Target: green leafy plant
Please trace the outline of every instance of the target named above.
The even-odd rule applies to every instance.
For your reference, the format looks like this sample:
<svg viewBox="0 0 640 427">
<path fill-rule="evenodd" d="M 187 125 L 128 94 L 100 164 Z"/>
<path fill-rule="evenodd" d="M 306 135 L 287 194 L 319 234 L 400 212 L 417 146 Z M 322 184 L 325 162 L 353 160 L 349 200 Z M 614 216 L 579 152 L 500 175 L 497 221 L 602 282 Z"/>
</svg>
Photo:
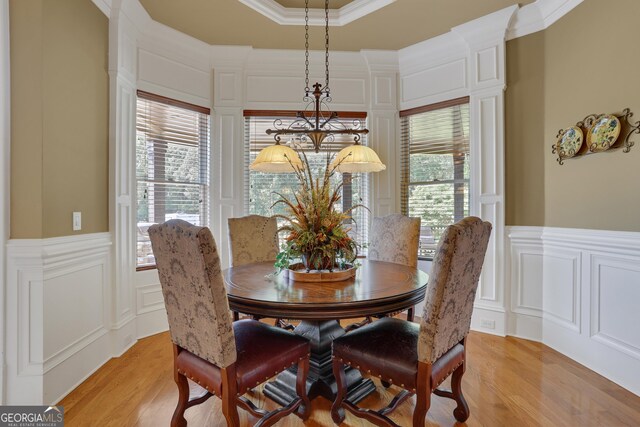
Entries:
<svg viewBox="0 0 640 427">
<path fill-rule="evenodd" d="M 365 207 L 357 204 L 343 213 L 334 208 L 341 198 L 342 183 L 332 186 L 331 178 L 340 164 L 331 165 L 331 155 L 327 155 L 324 172 L 314 177 L 305 152 L 300 150 L 303 161 L 302 167 L 293 166 L 300 186 L 290 198 L 276 192 L 279 198 L 271 207 L 281 204 L 285 205 L 285 215 L 275 215 L 285 221 L 283 225 L 279 228 L 279 232 L 287 232 L 286 242 L 277 257 L 275 265 L 278 272 L 289 267 L 293 260 L 300 259 L 306 270 L 327 270 L 332 271 L 337 268 L 344 268 L 353 263 L 357 256 L 358 245 L 348 234 L 350 230 L 344 223 L 351 218 L 350 213 L 353 209 Z"/>
</svg>

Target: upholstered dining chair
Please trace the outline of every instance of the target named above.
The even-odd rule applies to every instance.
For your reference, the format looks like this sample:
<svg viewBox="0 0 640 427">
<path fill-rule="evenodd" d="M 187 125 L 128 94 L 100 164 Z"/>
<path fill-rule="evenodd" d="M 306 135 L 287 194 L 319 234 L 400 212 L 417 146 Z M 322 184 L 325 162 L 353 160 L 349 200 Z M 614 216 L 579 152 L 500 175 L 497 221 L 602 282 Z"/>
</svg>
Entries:
<svg viewBox="0 0 640 427">
<path fill-rule="evenodd" d="M 260 418 L 260 426 L 271 425 L 283 417 L 295 412 L 303 419 L 309 418 L 310 406 L 305 387 L 309 364 L 310 343 L 305 338 L 254 320 L 232 322 L 216 244 L 209 229 L 195 226 L 181 220 L 171 220 L 162 224 L 150 226 L 149 232 L 167 312 L 174 355 L 174 378 L 179 390 L 178 403 L 171 421 L 171 426 L 187 426 L 184 413 L 187 408 L 202 403 L 214 394 L 221 398 L 223 414 L 229 426 L 239 426 L 238 406 Z M 296 363 L 298 367 L 296 389 L 298 397 L 282 408 L 269 412 L 257 407 L 242 394 Z M 188 377 L 204 389 L 202 394 L 191 398 Z"/>
<path fill-rule="evenodd" d="M 457 405 L 453 413 L 458 421 L 463 422 L 469 417 L 469 410 L 461 388 L 461 384 L 466 365 L 466 338 L 468 334 L 477 286 L 491 231 L 491 224 L 475 217 L 468 217 L 446 229 L 438 244 L 428 283 L 426 303 L 420 324 L 393 318 L 384 318 L 334 340 L 332 349 L 333 369 L 337 382 L 337 395 L 331 410 L 333 421 L 339 425 L 344 419 L 344 409 L 377 425 L 384 426 L 397 426 L 387 415 L 412 394 L 416 394 L 416 404 L 413 415 L 413 427 L 423 427 L 430 405 L 432 393 L 455 400 Z M 361 409 L 346 399 L 344 364 L 376 376 L 403 389 L 384 409 L 377 411 Z M 436 388 L 451 374 L 451 391 Z"/>
<path fill-rule="evenodd" d="M 248 264 L 267 261 L 271 261 L 275 262 L 279 250 L 278 241 L 278 227 L 276 218 L 257 215 L 251 215 L 243 217 L 228 219 L 229 246 L 231 263 L 232 267 Z M 275 321 L 275 325 L 285 329 L 294 330 L 293 325 L 278 317 Z M 239 313 L 233 311 L 234 320 L 239 320 Z"/>
<path fill-rule="evenodd" d="M 231 266 L 237 266 L 266 261 L 275 261 L 279 251 L 278 240 L 278 227 L 276 217 L 267 217 L 256 215 L 250 215 L 239 218 L 228 218 L 229 243 Z"/>
<path fill-rule="evenodd" d="M 420 234 L 421 219 L 418 217 L 409 217 L 399 214 L 393 214 L 383 217 L 377 217 L 372 220 L 369 236 L 370 240 L 367 257 L 372 260 L 389 262 L 404 265 L 415 268 L 418 263 L 418 253 Z M 414 317 L 414 309 L 410 308 L 407 312 L 407 320 L 412 321 Z"/>
</svg>

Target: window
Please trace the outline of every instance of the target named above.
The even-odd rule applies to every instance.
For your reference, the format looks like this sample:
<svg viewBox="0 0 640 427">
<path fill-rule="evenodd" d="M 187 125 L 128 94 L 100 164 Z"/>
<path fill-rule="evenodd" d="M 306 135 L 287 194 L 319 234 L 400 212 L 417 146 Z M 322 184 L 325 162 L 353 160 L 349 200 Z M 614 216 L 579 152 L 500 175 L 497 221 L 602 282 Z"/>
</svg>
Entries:
<svg viewBox="0 0 640 427">
<path fill-rule="evenodd" d="M 441 103 L 400 112 L 401 120 L 401 166 L 402 182 L 401 193 L 402 213 L 422 218 L 419 256 L 427 258 L 433 257 L 438 240 L 447 226 L 469 215 L 469 101 L 467 97 Z"/>
<path fill-rule="evenodd" d="M 295 112 L 245 111 L 245 209 L 248 214 L 254 214 L 266 216 L 283 213 L 284 207 L 280 205 L 272 208 L 273 204 L 277 199 L 276 191 L 288 196 L 299 185 L 295 174 L 278 174 L 250 171 L 249 166 L 260 150 L 275 143 L 273 137 L 266 134 L 266 130 L 274 127 L 274 121 L 280 121 L 281 125 L 286 127 L 295 120 Z M 336 173 L 333 178 L 336 185 L 343 181 L 344 185 L 342 190 L 341 205 L 337 207 L 343 211 L 355 205 L 362 204 L 368 207 L 368 180 L 366 174 L 342 174 Z M 315 170 L 323 170 L 327 155 L 331 156 L 347 146 L 353 144 L 353 136 L 345 135 L 336 135 L 333 142 L 324 142 L 319 153 L 315 153 L 312 148 L 305 150 L 311 166 Z M 359 243 L 366 243 L 367 239 L 369 223 L 369 212 L 365 207 L 352 210 L 351 235 Z M 353 120 L 365 121 L 367 116 L 363 113 L 339 113 L 340 120 L 353 127 Z M 361 143 L 367 145 L 366 136 L 362 137 Z"/>
<path fill-rule="evenodd" d="M 155 223 L 160 223 L 170 219 L 182 219 L 197 225 L 207 225 L 209 200 L 209 109 L 165 98 L 138 90 L 136 122 L 137 235 L 137 267 L 153 266 L 155 263 L 148 234 L 148 227 Z"/>
</svg>

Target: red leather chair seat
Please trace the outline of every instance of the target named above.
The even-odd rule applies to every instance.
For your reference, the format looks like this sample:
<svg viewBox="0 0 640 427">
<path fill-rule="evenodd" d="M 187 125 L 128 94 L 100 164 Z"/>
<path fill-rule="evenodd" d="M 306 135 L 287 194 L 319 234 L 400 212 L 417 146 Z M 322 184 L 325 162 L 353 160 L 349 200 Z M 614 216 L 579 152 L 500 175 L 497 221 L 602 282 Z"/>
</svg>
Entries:
<svg viewBox="0 0 640 427">
<path fill-rule="evenodd" d="M 233 323 L 237 352 L 236 371 L 238 394 L 244 394 L 249 388 L 253 387 L 287 368 L 309 354 L 309 343 L 307 339 L 284 330 L 253 320 L 241 320 Z M 187 351 L 181 351 L 177 357 L 176 362 L 179 371 L 216 395 L 221 396 L 221 382 L 220 369 L 209 362 Z"/>
<path fill-rule="evenodd" d="M 418 324 L 395 318 L 383 318 L 347 334 L 333 341 L 333 355 L 344 363 L 349 364 L 364 373 L 369 373 L 387 381 L 415 391 L 417 374 L 418 358 L 417 350 L 420 328 Z M 458 366 L 464 361 L 464 348 L 461 344 L 457 344 L 437 360 L 432 367 L 432 381 L 434 385 L 438 385 Z"/>
</svg>

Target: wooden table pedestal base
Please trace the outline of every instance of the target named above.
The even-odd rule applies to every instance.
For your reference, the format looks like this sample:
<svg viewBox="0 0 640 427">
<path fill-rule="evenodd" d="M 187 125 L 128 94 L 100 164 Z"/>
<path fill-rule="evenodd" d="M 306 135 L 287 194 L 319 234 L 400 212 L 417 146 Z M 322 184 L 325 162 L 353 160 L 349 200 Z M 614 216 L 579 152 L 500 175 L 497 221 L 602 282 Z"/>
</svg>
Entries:
<svg viewBox="0 0 640 427">
<path fill-rule="evenodd" d="M 337 389 L 334 375 L 332 371 L 331 348 L 333 340 L 345 334 L 344 330 L 335 319 L 328 321 L 303 321 L 295 328 L 294 333 L 304 336 L 310 340 L 311 346 L 310 366 L 307 383 L 307 391 L 310 399 L 321 396 L 332 402 L 335 397 Z M 268 397 L 281 405 L 286 405 L 296 397 L 295 386 L 297 368 L 293 367 L 279 374 L 274 381 L 267 383 L 264 388 L 264 394 Z M 376 385 L 369 379 L 363 378 L 359 371 L 348 366 L 345 372 L 348 386 L 348 393 L 347 397 L 351 402 L 356 403 L 374 391 Z"/>
</svg>

